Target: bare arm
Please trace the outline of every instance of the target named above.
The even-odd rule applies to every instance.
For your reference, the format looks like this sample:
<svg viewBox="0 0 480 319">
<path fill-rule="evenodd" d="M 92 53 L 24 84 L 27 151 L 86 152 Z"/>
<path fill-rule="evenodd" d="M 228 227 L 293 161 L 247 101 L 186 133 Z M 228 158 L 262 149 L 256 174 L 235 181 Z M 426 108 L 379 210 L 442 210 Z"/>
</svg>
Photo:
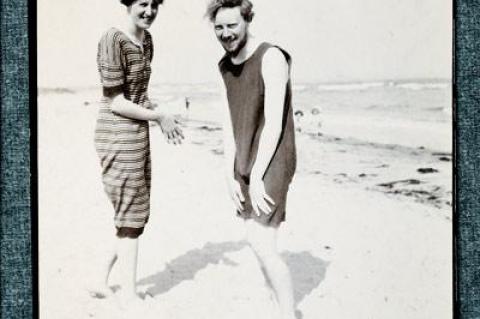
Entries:
<svg viewBox="0 0 480 319">
<path fill-rule="evenodd" d="M 262 71 L 265 87 L 265 95 L 264 106 L 265 124 L 260 137 L 259 146 L 256 160 L 252 169 L 251 179 L 256 180 L 262 180 L 277 147 L 282 130 L 282 124 L 284 109 L 284 102 L 289 74 L 289 70 L 287 62 L 284 55 L 280 50 L 275 48 L 267 51 L 263 58 L 262 65 Z"/>
<path fill-rule="evenodd" d="M 251 172 L 249 193 L 251 198 L 253 209 L 258 216 L 262 212 L 269 215 L 272 211 L 271 205 L 275 205 L 274 200 L 266 192 L 263 180 L 266 170 L 270 163 L 277 147 L 281 134 L 284 109 L 284 102 L 289 74 L 289 68 L 286 60 L 282 52 L 278 49 L 269 49 L 265 54 L 262 61 L 262 72 L 265 88 L 264 108 L 265 124 L 260 136 L 259 145 L 256 159 Z"/>
<path fill-rule="evenodd" d="M 158 121 L 165 115 L 157 111 L 142 107 L 124 98 L 123 93 L 121 87 L 115 87 L 104 90 L 104 93 L 109 100 L 111 106 L 111 110 L 115 113 L 122 116 L 133 119 L 142 120 Z"/>
<path fill-rule="evenodd" d="M 182 130 L 177 125 L 176 121 L 170 116 L 155 109 L 153 109 L 142 107 L 124 98 L 121 87 L 113 87 L 105 90 L 105 94 L 111 104 L 112 112 L 128 118 L 140 120 L 155 121 L 159 124 L 165 137 L 169 143 L 180 144 L 182 139 L 184 138 Z"/>
</svg>

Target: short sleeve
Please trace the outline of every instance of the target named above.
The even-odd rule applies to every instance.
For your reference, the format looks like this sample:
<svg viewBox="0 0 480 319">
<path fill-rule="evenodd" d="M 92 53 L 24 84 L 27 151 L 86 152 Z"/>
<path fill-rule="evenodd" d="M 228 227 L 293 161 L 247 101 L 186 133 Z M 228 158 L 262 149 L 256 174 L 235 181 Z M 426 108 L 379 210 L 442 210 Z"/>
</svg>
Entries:
<svg viewBox="0 0 480 319">
<path fill-rule="evenodd" d="M 98 68 L 102 85 L 105 87 L 114 87 L 123 85 L 125 81 L 125 63 L 122 51 L 121 41 L 119 32 L 115 32 L 114 30 L 109 30 L 103 35 L 98 44 L 97 61 Z"/>
</svg>

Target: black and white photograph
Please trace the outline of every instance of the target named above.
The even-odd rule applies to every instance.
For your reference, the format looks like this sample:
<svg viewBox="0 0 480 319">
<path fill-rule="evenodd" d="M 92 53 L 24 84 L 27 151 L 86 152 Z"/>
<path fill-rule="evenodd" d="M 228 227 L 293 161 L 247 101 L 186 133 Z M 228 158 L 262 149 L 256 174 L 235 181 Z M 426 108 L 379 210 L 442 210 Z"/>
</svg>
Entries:
<svg viewBox="0 0 480 319">
<path fill-rule="evenodd" d="M 453 198 L 452 1 L 442 0 L 276 0 L 38 0 L 37 5 L 37 101 L 38 187 L 38 300 L 40 319 L 138 318 L 309 319 L 331 318 L 354 319 L 445 319 L 453 317 Z"/>
</svg>

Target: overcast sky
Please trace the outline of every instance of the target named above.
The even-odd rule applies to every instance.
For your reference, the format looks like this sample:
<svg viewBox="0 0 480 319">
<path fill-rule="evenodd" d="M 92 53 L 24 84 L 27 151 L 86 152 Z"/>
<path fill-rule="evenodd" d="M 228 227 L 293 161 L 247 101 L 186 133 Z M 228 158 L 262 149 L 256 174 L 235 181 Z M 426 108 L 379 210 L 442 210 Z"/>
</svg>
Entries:
<svg viewBox="0 0 480 319">
<path fill-rule="evenodd" d="M 452 57 L 452 2 L 446 0 L 253 0 L 256 15 L 251 26 L 252 33 L 258 38 L 279 44 L 292 54 L 294 63 L 293 75 L 296 82 L 334 82 L 424 78 L 450 78 Z M 116 0 L 38 0 L 38 10 L 38 69 L 39 87 L 62 86 L 89 86 L 99 84 L 95 58 L 97 43 L 102 33 L 111 26 L 118 25 L 124 17 L 125 8 Z M 209 22 L 203 18 L 206 0 L 165 0 L 156 21 L 150 30 L 154 38 L 155 51 L 152 82 L 212 82 L 218 77 L 216 63 L 223 52 L 216 40 Z"/>
</svg>

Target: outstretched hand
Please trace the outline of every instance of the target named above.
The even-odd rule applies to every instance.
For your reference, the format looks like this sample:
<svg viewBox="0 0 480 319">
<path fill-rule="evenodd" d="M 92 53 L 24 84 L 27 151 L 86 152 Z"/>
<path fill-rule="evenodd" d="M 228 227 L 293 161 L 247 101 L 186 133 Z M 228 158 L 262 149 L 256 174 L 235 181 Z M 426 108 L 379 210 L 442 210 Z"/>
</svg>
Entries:
<svg viewBox="0 0 480 319">
<path fill-rule="evenodd" d="M 259 179 L 260 180 L 251 180 L 250 182 L 249 193 L 253 209 L 256 215 L 259 216 L 263 213 L 269 215 L 272 211 L 271 206 L 275 205 L 274 201 L 266 192 L 263 180 Z"/>
<path fill-rule="evenodd" d="M 183 131 L 182 130 L 179 126 L 179 121 L 170 116 L 163 116 L 158 122 L 163 133 L 169 144 L 181 144 L 182 139 L 184 139 Z"/>
</svg>

